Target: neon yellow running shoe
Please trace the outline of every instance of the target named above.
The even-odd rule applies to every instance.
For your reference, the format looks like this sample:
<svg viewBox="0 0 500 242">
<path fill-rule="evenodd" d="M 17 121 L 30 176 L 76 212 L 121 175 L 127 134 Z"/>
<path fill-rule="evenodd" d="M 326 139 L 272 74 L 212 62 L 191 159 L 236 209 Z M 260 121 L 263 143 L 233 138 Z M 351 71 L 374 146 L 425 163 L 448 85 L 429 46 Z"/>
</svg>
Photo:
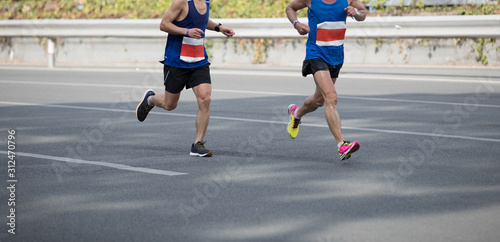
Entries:
<svg viewBox="0 0 500 242">
<path fill-rule="evenodd" d="M 300 107 L 294 104 L 290 104 L 288 107 L 288 113 L 290 116 L 290 121 L 288 127 L 288 131 L 290 138 L 294 139 L 297 137 L 299 129 L 299 124 L 301 123 L 300 119 L 295 118 L 295 116 L 294 114 L 297 108 L 298 109 Z"/>
</svg>

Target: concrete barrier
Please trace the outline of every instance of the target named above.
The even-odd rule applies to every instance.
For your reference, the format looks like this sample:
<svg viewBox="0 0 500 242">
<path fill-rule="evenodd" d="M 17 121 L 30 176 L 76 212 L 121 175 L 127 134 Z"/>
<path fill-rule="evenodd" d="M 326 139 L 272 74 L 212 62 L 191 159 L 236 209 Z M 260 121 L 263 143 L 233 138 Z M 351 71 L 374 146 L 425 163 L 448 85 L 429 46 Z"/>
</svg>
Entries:
<svg viewBox="0 0 500 242">
<path fill-rule="evenodd" d="M 346 62 L 358 64 L 468 65 L 481 65 L 500 66 L 499 52 L 500 44 L 496 41 L 500 36 L 500 15 L 485 16 L 369 17 L 365 22 L 357 22 L 348 18 L 345 44 L 346 54 Z M 0 20 L 0 63 L 42 64 L 48 61 L 48 65 L 63 64 L 101 65 L 118 64 L 150 64 L 162 59 L 167 34 L 159 30 L 160 19 L 136 20 L 119 20 Z M 206 44 L 212 63 L 229 63 L 246 64 L 255 63 L 278 64 L 296 64 L 301 62 L 305 54 L 305 37 L 298 34 L 286 18 L 276 19 L 213 19 L 227 26 L 232 27 L 236 33 L 235 38 L 227 39 L 219 33 L 207 31 Z M 300 19 L 302 23 L 308 19 Z M 53 43 L 55 48 L 49 48 Z"/>
</svg>

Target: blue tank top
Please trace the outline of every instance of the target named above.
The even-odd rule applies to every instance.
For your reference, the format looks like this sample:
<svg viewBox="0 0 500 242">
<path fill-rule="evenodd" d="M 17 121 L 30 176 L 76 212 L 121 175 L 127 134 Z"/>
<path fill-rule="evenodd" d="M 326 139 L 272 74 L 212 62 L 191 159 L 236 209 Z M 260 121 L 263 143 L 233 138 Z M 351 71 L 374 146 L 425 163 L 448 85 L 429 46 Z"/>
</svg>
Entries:
<svg viewBox="0 0 500 242">
<path fill-rule="evenodd" d="M 202 35 L 201 39 L 197 39 L 191 38 L 185 35 L 180 35 L 168 34 L 163 63 L 166 65 L 181 68 L 187 68 L 189 69 L 199 67 L 208 64 L 208 56 L 204 44 L 204 39 L 205 35 Z M 187 16 L 181 21 L 173 21 L 172 23 L 177 26 L 183 28 L 199 28 L 205 32 L 209 16 L 210 1 L 206 0 L 207 10 L 205 14 L 201 15 L 198 11 L 195 6 L 194 0 L 187 0 L 188 2 L 189 10 Z"/>
<path fill-rule="evenodd" d="M 344 9 L 348 6 L 347 0 L 338 0 L 330 5 L 320 0 L 311 0 L 311 6 L 308 13 L 308 23 L 310 30 L 306 46 L 306 60 L 312 59 L 321 58 L 331 65 L 343 64 L 344 60 L 344 39 L 346 28 L 346 22 L 347 14 Z"/>
</svg>

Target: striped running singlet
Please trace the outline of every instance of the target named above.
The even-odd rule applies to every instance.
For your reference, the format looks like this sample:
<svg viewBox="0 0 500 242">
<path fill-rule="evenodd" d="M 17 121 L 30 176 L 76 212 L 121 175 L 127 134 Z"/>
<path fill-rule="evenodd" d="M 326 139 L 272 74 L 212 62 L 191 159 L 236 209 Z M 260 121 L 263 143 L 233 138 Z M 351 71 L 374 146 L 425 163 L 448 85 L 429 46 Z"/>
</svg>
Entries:
<svg viewBox="0 0 500 242">
<path fill-rule="evenodd" d="M 330 5 L 320 0 L 311 0 L 311 6 L 308 13 L 308 23 L 310 30 L 306 46 L 306 60 L 321 58 L 329 64 L 334 65 L 343 64 L 344 60 L 344 38 L 346 30 L 346 22 L 347 14 L 344 9 L 348 6 L 347 0 L 338 0 Z"/>
<path fill-rule="evenodd" d="M 164 60 L 161 62 L 166 65 L 175 67 L 188 69 L 195 68 L 208 64 L 208 56 L 204 44 L 204 33 L 200 39 L 191 38 L 185 35 L 180 35 L 168 34 L 168 37 L 165 49 Z M 183 28 L 198 28 L 205 32 L 209 16 L 210 0 L 206 0 L 207 10 L 205 14 L 200 14 L 196 8 L 194 0 L 188 0 L 189 10 L 187 16 L 181 21 L 173 21 L 172 23 L 177 26 Z"/>
</svg>

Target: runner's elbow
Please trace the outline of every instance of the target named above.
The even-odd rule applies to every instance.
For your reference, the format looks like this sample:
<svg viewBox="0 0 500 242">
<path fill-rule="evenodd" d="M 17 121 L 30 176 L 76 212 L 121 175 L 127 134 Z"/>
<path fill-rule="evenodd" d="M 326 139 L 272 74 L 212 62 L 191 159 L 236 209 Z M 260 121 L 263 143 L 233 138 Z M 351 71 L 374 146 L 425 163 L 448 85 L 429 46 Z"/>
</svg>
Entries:
<svg viewBox="0 0 500 242">
<path fill-rule="evenodd" d="M 165 26 L 162 22 L 159 27 L 160 30 L 164 32 L 168 32 L 167 31 Z"/>
<path fill-rule="evenodd" d="M 168 23 L 164 21 L 161 22 L 159 27 L 161 31 L 166 32 L 168 33 L 170 28 L 169 27 Z"/>
</svg>

